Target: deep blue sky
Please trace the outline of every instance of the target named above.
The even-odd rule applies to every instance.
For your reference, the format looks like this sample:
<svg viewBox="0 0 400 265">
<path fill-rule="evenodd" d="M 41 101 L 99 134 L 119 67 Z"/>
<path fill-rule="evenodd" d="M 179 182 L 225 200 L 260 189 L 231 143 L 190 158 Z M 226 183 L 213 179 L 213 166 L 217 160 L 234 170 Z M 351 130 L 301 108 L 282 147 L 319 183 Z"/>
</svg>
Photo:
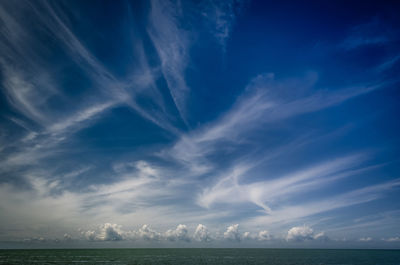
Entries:
<svg viewBox="0 0 400 265">
<path fill-rule="evenodd" d="M 0 232 L 1 246 L 75 246 L 158 246 L 395 247 L 400 247 L 400 140 L 399 135 L 400 5 L 394 2 L 364 1 L 281 1 L 273 3 L 264 1 L 43 1 L 1 1 L 0 6 Z"/>
</svg>

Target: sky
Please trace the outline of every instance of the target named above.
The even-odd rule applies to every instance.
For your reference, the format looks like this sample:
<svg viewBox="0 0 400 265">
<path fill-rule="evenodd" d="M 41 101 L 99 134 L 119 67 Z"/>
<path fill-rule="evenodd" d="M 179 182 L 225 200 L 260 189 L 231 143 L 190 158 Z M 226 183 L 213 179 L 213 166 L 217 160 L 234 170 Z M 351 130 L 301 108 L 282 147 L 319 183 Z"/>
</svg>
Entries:
<svg viewBox="0 0 400 265">
<path fill-rule="evenodd" d="M 400 4 L 395 1 L 200 1 L 66 1 L 0 1 L 0 247 L 269 247 L 400 248 L 400 77 Z"/>
</svg>

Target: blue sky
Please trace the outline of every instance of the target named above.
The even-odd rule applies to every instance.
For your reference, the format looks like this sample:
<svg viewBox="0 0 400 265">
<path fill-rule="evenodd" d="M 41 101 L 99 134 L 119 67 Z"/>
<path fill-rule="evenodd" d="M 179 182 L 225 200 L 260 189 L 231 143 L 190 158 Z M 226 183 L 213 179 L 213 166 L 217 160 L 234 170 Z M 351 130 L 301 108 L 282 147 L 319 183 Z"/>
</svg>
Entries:
<svg viewBox="0 0 400 265">
<path fill-rule="evenodd" d="M 399 115 L 400 25 L 399 4 L 368 1 L 361 3 L 311 1 L 304 3 L 289 1 L 270 3 L 263 1 L 99 1 L 39 1 L 1 1 L 0 7 L 0 239 L 2 247 L 69 246 L 75 247 L 162 246 L 193 247 L 201 246 L 268 247 L 400 247 L 400 137 Z"/>
</svg>

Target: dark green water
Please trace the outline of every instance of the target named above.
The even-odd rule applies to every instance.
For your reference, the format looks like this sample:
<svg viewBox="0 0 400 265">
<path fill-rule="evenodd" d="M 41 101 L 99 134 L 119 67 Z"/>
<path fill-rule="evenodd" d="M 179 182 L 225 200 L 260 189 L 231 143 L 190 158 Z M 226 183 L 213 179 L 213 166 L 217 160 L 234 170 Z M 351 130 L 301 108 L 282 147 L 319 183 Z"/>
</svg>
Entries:
<svg viewBox="0 0 400 265">
<path fill-rule="evenodd" d="M 400 250 L 333 250 L 299 249 L 58 249 L 56 250 L 0 250 L 0 264 L 144 264 L 188 264 L 192 265 L 203 264 L 260 264 L 283 265 L 295 264 L 314 265 L 329 264 L 334 265 L 354 264 L 367 265 L 371 264 L 390 265 L 400 265 Z"/>
</svg>

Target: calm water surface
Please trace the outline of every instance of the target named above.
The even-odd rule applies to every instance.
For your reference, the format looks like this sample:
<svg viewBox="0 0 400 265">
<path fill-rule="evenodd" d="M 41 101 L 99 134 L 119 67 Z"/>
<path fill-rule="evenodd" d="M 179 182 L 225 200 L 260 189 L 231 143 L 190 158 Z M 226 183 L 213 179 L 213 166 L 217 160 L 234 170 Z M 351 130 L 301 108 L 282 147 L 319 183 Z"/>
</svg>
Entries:
<svg viewBox="0 0 400 265">
<path fill-rule="evenodd" d="M 310 265 L 333 264 L 337 265 L 354 264 L 367 265 L 371 264 L 388 265 L 400 265 L 400 250 L 323 250 L 301 249 L 60 249 L 54 250 L 0 250 L 0 264 L 144 264 L 188 264 L 192 265 L 203 264 L 263 264 L 280 265 L 299 264 Z"/>
</svg>

